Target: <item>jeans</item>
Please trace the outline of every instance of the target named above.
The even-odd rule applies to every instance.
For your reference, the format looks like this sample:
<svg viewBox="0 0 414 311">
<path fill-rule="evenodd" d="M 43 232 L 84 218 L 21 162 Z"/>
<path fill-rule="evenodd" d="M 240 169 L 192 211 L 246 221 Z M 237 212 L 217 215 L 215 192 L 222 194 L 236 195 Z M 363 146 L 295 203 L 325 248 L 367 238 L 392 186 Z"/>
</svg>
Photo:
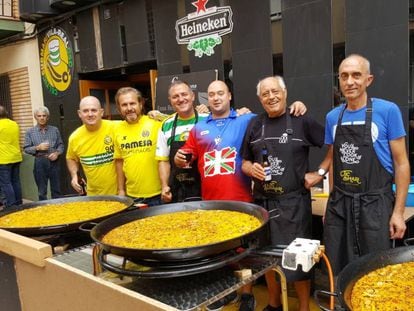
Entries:
<svg viewBox="0 0 414 311">
<path fill-rule="evenodd" d="M 57 198 L 61 197 L 60 183 L 59 174 L 59 168 L 58 161 L 51 161 L 44 157 L 35 158 L 34 168 L 33 172 L 36 184 L 37 183 L 39 200 L 47 200 L 47 190 L 48 182 L 50 179 L 51 197 L 53 198 Z"/>
<path fill-rule="evenodd" d="M 0 164 L 0 187 L 5 198 L 4 206 L 9 207 L 14 205 L 18 205 L 22 204 L 22 194 L 20 180 L 20 162 L 16 163 L 8 164 Z"/>
</svg>

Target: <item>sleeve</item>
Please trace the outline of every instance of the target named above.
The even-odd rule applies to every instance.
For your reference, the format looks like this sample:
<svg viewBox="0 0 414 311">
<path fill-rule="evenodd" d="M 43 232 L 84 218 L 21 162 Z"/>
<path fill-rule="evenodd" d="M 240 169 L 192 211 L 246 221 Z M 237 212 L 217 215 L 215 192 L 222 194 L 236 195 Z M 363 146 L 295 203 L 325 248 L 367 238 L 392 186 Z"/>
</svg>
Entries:
<svg viewBox="0 0 414 311">
<path fill-rule="evenodd" d="M 306 118 L 306 122 L 305 135 L 307 136 L 307 140 L 309 141 L 312 146 L 322 147 L 324 144 L 325 133 L 324 128 L 320 123 L 315 120 L 311 118 Z"/>
<path fill-rule="evenodd" d="M 66 159 L 70 159 L 78 161 L 79 159 L 77 155 L 75 153 L 73 147 L 73 137 L 72 134 L 69 138 L 68 142 L 68 146 L 66 155 Z"/>
<path fill-rule="evenodd" d="M 118 137 L 121 136 L 122 136 L 121 132 L 121 130 L 122 132 L 121 123 L 117 124 L 113 124 L 112 128 L 112 132 L 114 151 L 114 159 L 122 159 L 121 150 L 118 143 Z"/>
<path fill-rule="evenodd" d="M 250 147 L 251 135 L 251 133 L 255 118 L 253 118 L 248 125 L 243 140 L 241 150 L 242 159 L 244 160 L 248 160 L 249 161 L 254 162 L 254 156 Z"/>
<path fill-rule="evenodd" d="M 36 145 L 35 147 L 30 133 L 30 129 L 26 132 L 25 137 L 25 139 L 23 147 L 24 152 L 27 154 L 33 155 L 33 157 L 36 153 Z"/>
<path fill-rule="evenodd" d="M 330 145 L 331 145 L 334 143 L 333 130 L 332 118 L 331 113 L 328 113 L 326 117 L 325 128 L 325 144 Z"/>
<path fill-rule="evenodd" d="M 59 130 L 58 129 L 57 127 L 56 129 L 57 135 L 57 139 L 56 150 L 60 153 L 58 154 L 63 154 L 64 150 L 64 144 Z"/>
<path fill-rule="evenodd" d="M 401 112 L 399 108 L 396 104 L 392 103 L 390 108 L 388 112 L 387 124 L 388 134 L 388 139 L 389 141 L 397 139 L 401 137 L 406 136 L 406 132 L 404 126 L 402 117 Z"/>
<path fill-rule="evenodd" d="M 161 127 L 158 132 L 157 143 L 155 159 L 158 160 L 163 161 L 167 161 L 169 160 L 170 152 L 170 147 L 168 144 L 167 139 L 165 133 Z"/>
</svg>

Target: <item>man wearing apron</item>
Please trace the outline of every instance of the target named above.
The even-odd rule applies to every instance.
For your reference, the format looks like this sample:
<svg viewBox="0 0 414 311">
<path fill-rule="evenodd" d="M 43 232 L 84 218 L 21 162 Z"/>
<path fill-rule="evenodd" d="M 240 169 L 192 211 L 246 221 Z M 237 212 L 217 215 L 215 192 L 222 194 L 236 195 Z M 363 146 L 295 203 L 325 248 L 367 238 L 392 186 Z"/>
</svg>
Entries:
<svg viewBox="0 0 414 311">
<path fill-rule="evenodd" d="M 269 223 L 270 243 L 274 245 L 289 245 L 296 237 L 311 238 L 311 224 L 312 216 L 310 190 L 304 187 L 304 176 L 308 169 L 308 163 L 309 147 L 314 146 L 323 147 L 324 128 L 308 116 L 292 117 L 286 111 L 286 105 L 287 91 L 282 77 L 269 77 L 260 81 L 257 87 L 257 94 L 265 112 L 252 120 L 247 128 L 243 143 L 242 151 L 243 163 L 242 168 L 244 173 L 253 178 L 254 186 L 253 192 L 255 203 L 264 206 L 269 212 L 270 219 Z M 299 271 L 284 270 L 288 281 L 294 282 L 299 300 L 299 310 L 304 311 L 309 310 L 310 274 Z M 275 273 L 271 271 L 265 274 L 269 293 L 269 303 L 265 311 L 282 310 L 280 295 L 280 284 L 276 282 Z M 267 154 L 270 167 L 271 178 L 266 178 L 263 166 L 263 153 Z"/>
<path fill-rule="evenodd" d="M 159 162 L 158 166 L 162 189 L 161 196 L 163 202 L 179 202 L 200 199 L 201 195 L 200 175 L 198 171 L 196 162 L 191 163 L 191 168 L 180 168 L 175 165 L 173 156 L 183 146 L 187 139 L 190 131 L 198 121 L 206 118 L 209 114 L 198 113 L 194 108 L 194 102 L 195 96 L 189 85 L 185 82 L 177 80 L 170 85 L 168 92 L 168 96 L 170 103 L 176 112 L 165 120 L 158 135 L 156 158 Z"/>
<path fill-rule="evenodd" d="M 329 147 L 328 158 L 333 159 L 333 188 L 328 201 L 324 225 L 324 240 L 327 255 L 331 262 L 335 276 L 350 262 L 358 257 L 368 253 L 387 249 L 391 247 L 391 239 L 398 239 L 403 237 L 406 227 L 403 216 L 410 177 L 410 170 L 405 147 L 405 131 L 398 105 L 381 99 L 368 97 L 366 90 L 373 80 L 373 75 L 370 74 L 369 61 L 360 55 L 353 54 L 346 58 L 339 67 L 339 82 L 342 93 L 347 102 L 329 112 L 326 119 L 325 142 Z M 392 191 L 393 175 L 396 185 L 396 197 Z"/>
</svg>

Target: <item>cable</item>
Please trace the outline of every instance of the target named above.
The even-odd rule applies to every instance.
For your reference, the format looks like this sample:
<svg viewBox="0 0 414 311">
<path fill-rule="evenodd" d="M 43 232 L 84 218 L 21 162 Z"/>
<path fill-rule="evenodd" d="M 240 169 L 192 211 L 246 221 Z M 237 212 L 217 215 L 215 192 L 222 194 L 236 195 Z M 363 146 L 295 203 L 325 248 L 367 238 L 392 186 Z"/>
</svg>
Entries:
<svg viewBox="0 0 414 311">
<path fill-rule="evenodd" d="M 324 254 L 326 253 L 322 252 L 321 255 L 325 262 L 328 272 L 330 288 L 329 289 L 332 294 L 334 291 L 334 279 L 332 270 L 328 257 Z M 335 303 L 334 298 L 335 297 L 331 295 L 330 298 L 330 310 L 334 310 Z"/>
</svg>

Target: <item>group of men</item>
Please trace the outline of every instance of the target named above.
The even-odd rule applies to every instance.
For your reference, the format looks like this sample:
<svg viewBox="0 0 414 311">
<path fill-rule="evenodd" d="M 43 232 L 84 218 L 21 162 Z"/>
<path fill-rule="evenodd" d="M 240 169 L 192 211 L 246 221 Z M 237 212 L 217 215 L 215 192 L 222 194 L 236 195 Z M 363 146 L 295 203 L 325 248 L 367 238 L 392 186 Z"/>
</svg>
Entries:
<svg viewBox="0 0 414 311">
<path fill-rule="evenodd" d="M 83 190 L 78 178 L 81 166 L 86 177 L 88 195 L 128 195 L 137 202 L 149 205 L 198 199 L 209 200 L 234 200 L 255 203 L 276 214 L 269 222 L 268 243 L 273 245 L 288 244 L 297 237 L 311 238 L 311 201 L 310 188 L 321 182 L 328 171 L 331 176 L 331 191 L 324 219 L 324 243 L 336 276 L 351 260 L 371 252 L 391 248 L 391 239 L 402 239 L 406 228 L 403 215 L 410 177 L 410 171 L 405 144 L 405 132 L 400 110 L 396 104 L 381 99 L 368 97 L 367 89 L 373 80 L 368 59 L 354 53 L 344 59 L 339 67 L 339 85 L 345 101 L 327 114 L 325 128 L 305 114 L 306 108 L 300 101 L 287 108 L 287 90 L 282 77 L 267 77 L 258 82 L 257 94 L 265 112 L 257 115 L 231 109 L 231 93 L 223 81 L 213 81 L 207 89 L 210 113 L 199 113 L 194 106 L 194 94 L 189 85 L 182 81 L 175 81 L 169 86 L 168 97 L 175 113 L 161 122 L 143 114 L 144 100 L 140 92 L 133 88 L 121 88 L 114 97 L 123 121 L 102 120 L 103 110 L 97 98 L 89 95 L 80 101 L 78 114 L 83 124 L 70 135 L 66 156 L 67 166 L 70 173 L 72 187 L 80 194 Z M 38 128 L 26 134 L 25 152 L 36 155 L 35 170 L 49 166 L 50 179 L 53 175 L 53 162 L 63 151 L 63 144 L 52 143 L 53 127 L 49 127 L 44 137 L 41 124 L 48 112 L 40 110 L 35 112 Z M 286 272 L 288 281 L 293 282 L 299 298 L 299 311 L 309 310 L 310 274 L 297 271 Z M 273 271 L 266 274 L 269 294 L 267 311 L 282 310 L 280 286 Z M 322 147 L 325 143 L 329 150 L 316 171 L 309 171 L 308 158 L 310 146 Z M 255 310 L 255 300 L 250 286 L 245 286 L 241 296 L 240 311 Z M 0 180 L 3 193 L 8 191 L 3 182 L 3 166 L 0 162 Z M 263 166 L 264 155 L 270 166 L 270 181 Z M 192 153 L 191 168 L 186 168 L 189 164 L 183 149 Z M 39 199 L 46 193 L 39 188 Z M 391 191 L 393 181 L 396 185 L 396 192 Z M 39 173 L 36 180 L 43 180 L 44 176 Z M 0 126 L 3 121 L 0 108 Z"/>
</svg>

